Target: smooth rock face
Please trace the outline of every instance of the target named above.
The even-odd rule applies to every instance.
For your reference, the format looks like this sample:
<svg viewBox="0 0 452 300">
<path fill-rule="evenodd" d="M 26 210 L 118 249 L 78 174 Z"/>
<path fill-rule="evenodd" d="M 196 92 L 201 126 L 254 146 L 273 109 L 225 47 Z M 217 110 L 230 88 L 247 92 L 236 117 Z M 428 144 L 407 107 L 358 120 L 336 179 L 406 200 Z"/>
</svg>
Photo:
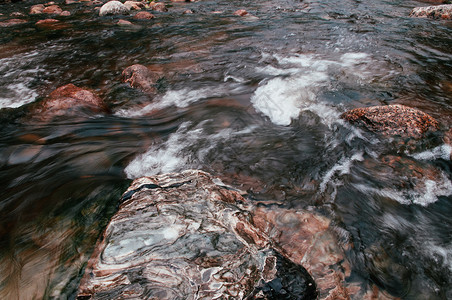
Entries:
<svg viewBox="0 0 452 300">
<path fill-rule="evenodd" d="M 152 14 L 148 12 L 144 11 L 141 11 L 137 13 L 134 17 L 134 19 L 141 20 L 149 20 L 154 18 L 156 17 Z"/>
<path fill-rule="evenodd" d="M 110 15 L 123 14 L 127 14 L 129 13 L 129 9 L 123 4 L 119 1 L 110 1 L 106 3 L 100 8 L 99 15 L 101 16 Z"/>
<path fill-rule="evenodd" d="M 41 117 L 46 119 L 58 116 L 76 114 L 78 109 L 84 109 L 94 113 L 103 112 L 107 110 L 105 105 L 101 99 L 89 90 L 83 89 L 71 84 L 67 84 L 67 85 L 60 87 L 55 90 L 44 100 L 40 103 L 35 113 L 37 117 Z"/>
<path fill-rule="evenodd" d="M 128 82 L 132 87 L 141 89 L 143 92 L 150 93 L 155 93 L 156 89 L 154 86 L 158 78 L 158 75 L 151 71 L 145 66 L 139 64 L 135 64 L 126 68 L 122 73 L 122 78 L 123 82 Z"/>
<path fill-rule="evenodd" d="M 257 228 L 243 224 L 247 218 L 248 210 L 243 198 L 237 191 L 215 184 L 211 176 L 203 171 L 190 170 L 182 173 L 139 178 L 135 180 L 123 196 L 119 210 L 112 218 L 87 267 L 79 289 L 78 299 L 115 299 L 122 298 L 151 299 L 245 299 L 316 299 L 316 290 L 314 282 L 304 268 L 279 254 L 275 249 L 271 248 L 267 239 L 259 234 Z"/>
<path fill-rule="evenodd" d="M 442 5 L 423 7 L 417 7 L 412 10 L 410 14 L 411 17 L 424 17 L 436 19 L 452 19 L 452 4 L 444 4 L 446 5 Z"/>
<path fill-rule="evenodd" d="M 344 113 L 341 117 L 353 124 L 356 124 L 362 126 L 371 131 L 381 133 L 385 135 L 399 135 L 405 137 L 409 137 L 420 138 L 430 131 L 436 131 L 438 128 L 438 122 L 429 115 L 417 109 L 401 105 L 388 105 L 386 106 L 378 106 L 362 108 L 356 108 Z"/>
</svg>

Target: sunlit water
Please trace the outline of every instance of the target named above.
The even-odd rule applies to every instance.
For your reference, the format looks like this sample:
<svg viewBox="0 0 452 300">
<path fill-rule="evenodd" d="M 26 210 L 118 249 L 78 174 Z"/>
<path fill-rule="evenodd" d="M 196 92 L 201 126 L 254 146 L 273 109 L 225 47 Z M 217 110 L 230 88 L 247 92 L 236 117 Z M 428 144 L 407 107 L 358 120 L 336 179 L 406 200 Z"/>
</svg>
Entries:
<svg viewBox="0 0 452 300">
<path fill-rule="evenodd" d="M 343 239 L 354 246 L 347 254 L 353 268 L 353 276 L 370 285 L 375 284 L 393 295 L 409 299 L 452 299 L 452 194 L 451 147 L 441 141 L 441 135 L 452 125 L 452 26 L 450 22 L 408 18 L 410 10 L 425 3 L 413 1 L 269 1 L 225 1 L 173 3 L 168 13 L 156 13 L 156 19 L 125 27 L 114 25 L 120 17 L 99 17 L 85 4 L 61 5 L 73 14 L 63 19 L 63 26 L 48 29 L 34 26 L 39 16 L 28 17 L 29 23 L 0 29 L 0 178 L 2 185 L 0 204 L 0 298 L 74 298 L 84 266 L 102 229 L 116 209 L 120 196 L 132 179 L 142 176 L 199 168 L 220 177 L 225 182 L 247 191 L 253 199 L 280 203 L 291 209 L 312 207 L 332 220 L 344 233 Z M 365 132 L 340 120 L 340 114 L 350 108 L 390 103 L 400 103 L 419 108 L 437 118 L 443 124 L 438 136 L 415 145 Z M 69 83 L 95 90 L 105 101 L 113 113 L 45 122 L 30 117 L 31 105 L 58 87 Z M 157 95 L 152 98 L 120 81 L 122 69 L 138 62 L 161 72 Z M 2 21 L 13 11 L 27 12 L 32 3 L 1 4 Z M 239 18 L 231 13 L 245 7 L 254 17 Z M 181 14 L 191 8 L 195 14 Z"/>
</svg>

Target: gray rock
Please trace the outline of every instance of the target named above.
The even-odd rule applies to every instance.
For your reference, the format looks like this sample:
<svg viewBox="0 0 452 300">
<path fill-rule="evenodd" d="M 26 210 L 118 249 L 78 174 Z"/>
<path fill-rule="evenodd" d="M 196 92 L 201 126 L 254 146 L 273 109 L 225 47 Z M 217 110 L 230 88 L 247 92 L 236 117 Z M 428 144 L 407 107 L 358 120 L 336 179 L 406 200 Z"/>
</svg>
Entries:
<svg viewBox="0 0 452 300">
<path fill-rule="evenodd" d="M 128 14 L 129 12 L 129 8 L 128 8 L 123 4 L 119 1 L 110 1 L 106 3 L 101 7 L 99 12 L 99 16 L 111 15 L 124 14 Z"/>
<path fill-rule="evenodd" d="M 446 4 L 444 5 L 431 6 L 423 7 L 418 7 L 414 8 L 410 14 L 411 17 L 420 17 L 438 19 L 452 19 L 452 4 Z"/>
<path fill-rule="evenodd" d="M 124 298 L 145 299 L 315 299 L 348 299 L 352 294 L 354 299 L 362 299 L 366 291 L 346 282 L 345 278 L 350 275 L 350 267 L 327 218 L 310 212 L 272 207 L 257 207 L 243 197 L 241 192 L 226 186 L 205 172 L 197 170 L 189 170 L 181 173 L 167 174 L 136 179 L 122 197 L 118 212 L 113 216 L 89 261 L 79 287 L 78 299 L 120 299 Z"/>
</svg>

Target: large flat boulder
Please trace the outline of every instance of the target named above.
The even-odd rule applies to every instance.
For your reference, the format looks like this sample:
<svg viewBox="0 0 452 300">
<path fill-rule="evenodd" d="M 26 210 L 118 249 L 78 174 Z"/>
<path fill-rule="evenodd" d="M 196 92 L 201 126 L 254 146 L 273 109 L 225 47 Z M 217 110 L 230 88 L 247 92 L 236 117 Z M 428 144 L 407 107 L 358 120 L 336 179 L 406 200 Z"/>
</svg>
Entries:
<svg viewBox="0 0 452 300">
<path fill-rule="evenodd" d="M 417 7 L 412 10 L 410 14 L 411 17 L 431 18 L 436 19 L 452 19 L 452 4 L 443 4 L 445 5 L 441 5 L 422 7 Z"/>
<path fill-rule="evenodd" d="M 326 218 L 311 212 L 261 207 L 257 207 L 242 196 L 240 192 L 224 185 L 207 173 L 195 169 L 183 172 L 136 179 L 122 197 L 118 212 L 113 216 L 88 263 L 78 293 L 78 299 L 134 298 L 139 299 L 284 299 L 316 299 L 320 294 L 320 299 L 346 299 L 354 294 L 362 298 L 365 293 L 346 281 L 350 268 L 343 252 Z M 320 283 L 317 291 L 315 281 Z"/>
<path fill-rule="evenodd" d="M 353 124 L 355 124 L 365 128 L 371 131 L 380 133 L 386 135 L 398 135 L 404 137 L 420 138 L 429 132 L 436 131 L 439 125 L 435 119 L 429 115 L 417 109 L 402 105 L 396 104 L 397 105 L 377 106 L 353 109 L 344 113 L 341 117 Z"/>
</svg>

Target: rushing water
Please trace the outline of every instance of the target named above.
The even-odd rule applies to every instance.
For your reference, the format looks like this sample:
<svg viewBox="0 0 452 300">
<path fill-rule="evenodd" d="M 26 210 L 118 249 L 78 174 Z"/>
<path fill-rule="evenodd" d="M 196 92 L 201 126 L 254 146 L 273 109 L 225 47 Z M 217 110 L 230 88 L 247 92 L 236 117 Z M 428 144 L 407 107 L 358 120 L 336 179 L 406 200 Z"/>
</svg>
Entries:
<svg viewBox="0 0 452 300">
<path fill-rule="evenodd" d="M 49 28 L 33 25 L 41 16 L 28 16 L 25 24 L 0 29 L 0 181 L 2 185 L 0 200 L 0 299 L 59 298 L 74 297 L 85 264 L 102 229 L 116 209 L 121 194 L 135 177 L 198 168 L 218 176 L 225 182 L 247 191 L 255 199 L 279 203 L 290 209 L 312 208 L 330 218 L 353 248 L 348 254 L 354 277 L 406 299 L 452 299 L 452 193 L 451 148 L 439 138 L 421 142 L 414 146 L 363 131 L 342 121 L 339 115 L 347 109 L 371 105 L 400 103 L 419 108 L 441 121 L 440 135 L 452 125 L 452 26 L 451 22 L 408 18 L 409 10 L 424 3 L 413 1 L 394 1 L 312 0 L 238 1 L 222 0 L 191 3 L 174 3 L 167 13 L 156 13 L 156 20 L 134 22 L 135 26 L 117 26 L 118 17 L 98 17 L 91 6 L 84 3 L 62 6 L 73 13 L 60 24 Z M 110 106 L 111 114 L 71 117 L 50 122 L 32 118 L 30 104 L 41 100 L 54 89 L 69 83 L 94 90 Z M 157 95 L 152 98 L 120 81 L 122 69 L 138 62 L 162 73 Z M 3 20 L 14 11 L 28 13 L 31 2 L 0 5 Z M 234 17 L 233 12 L 245 7 L 253 17 Z M 191 8 L 195 14 L 181 14 Z"/>
</svg>

